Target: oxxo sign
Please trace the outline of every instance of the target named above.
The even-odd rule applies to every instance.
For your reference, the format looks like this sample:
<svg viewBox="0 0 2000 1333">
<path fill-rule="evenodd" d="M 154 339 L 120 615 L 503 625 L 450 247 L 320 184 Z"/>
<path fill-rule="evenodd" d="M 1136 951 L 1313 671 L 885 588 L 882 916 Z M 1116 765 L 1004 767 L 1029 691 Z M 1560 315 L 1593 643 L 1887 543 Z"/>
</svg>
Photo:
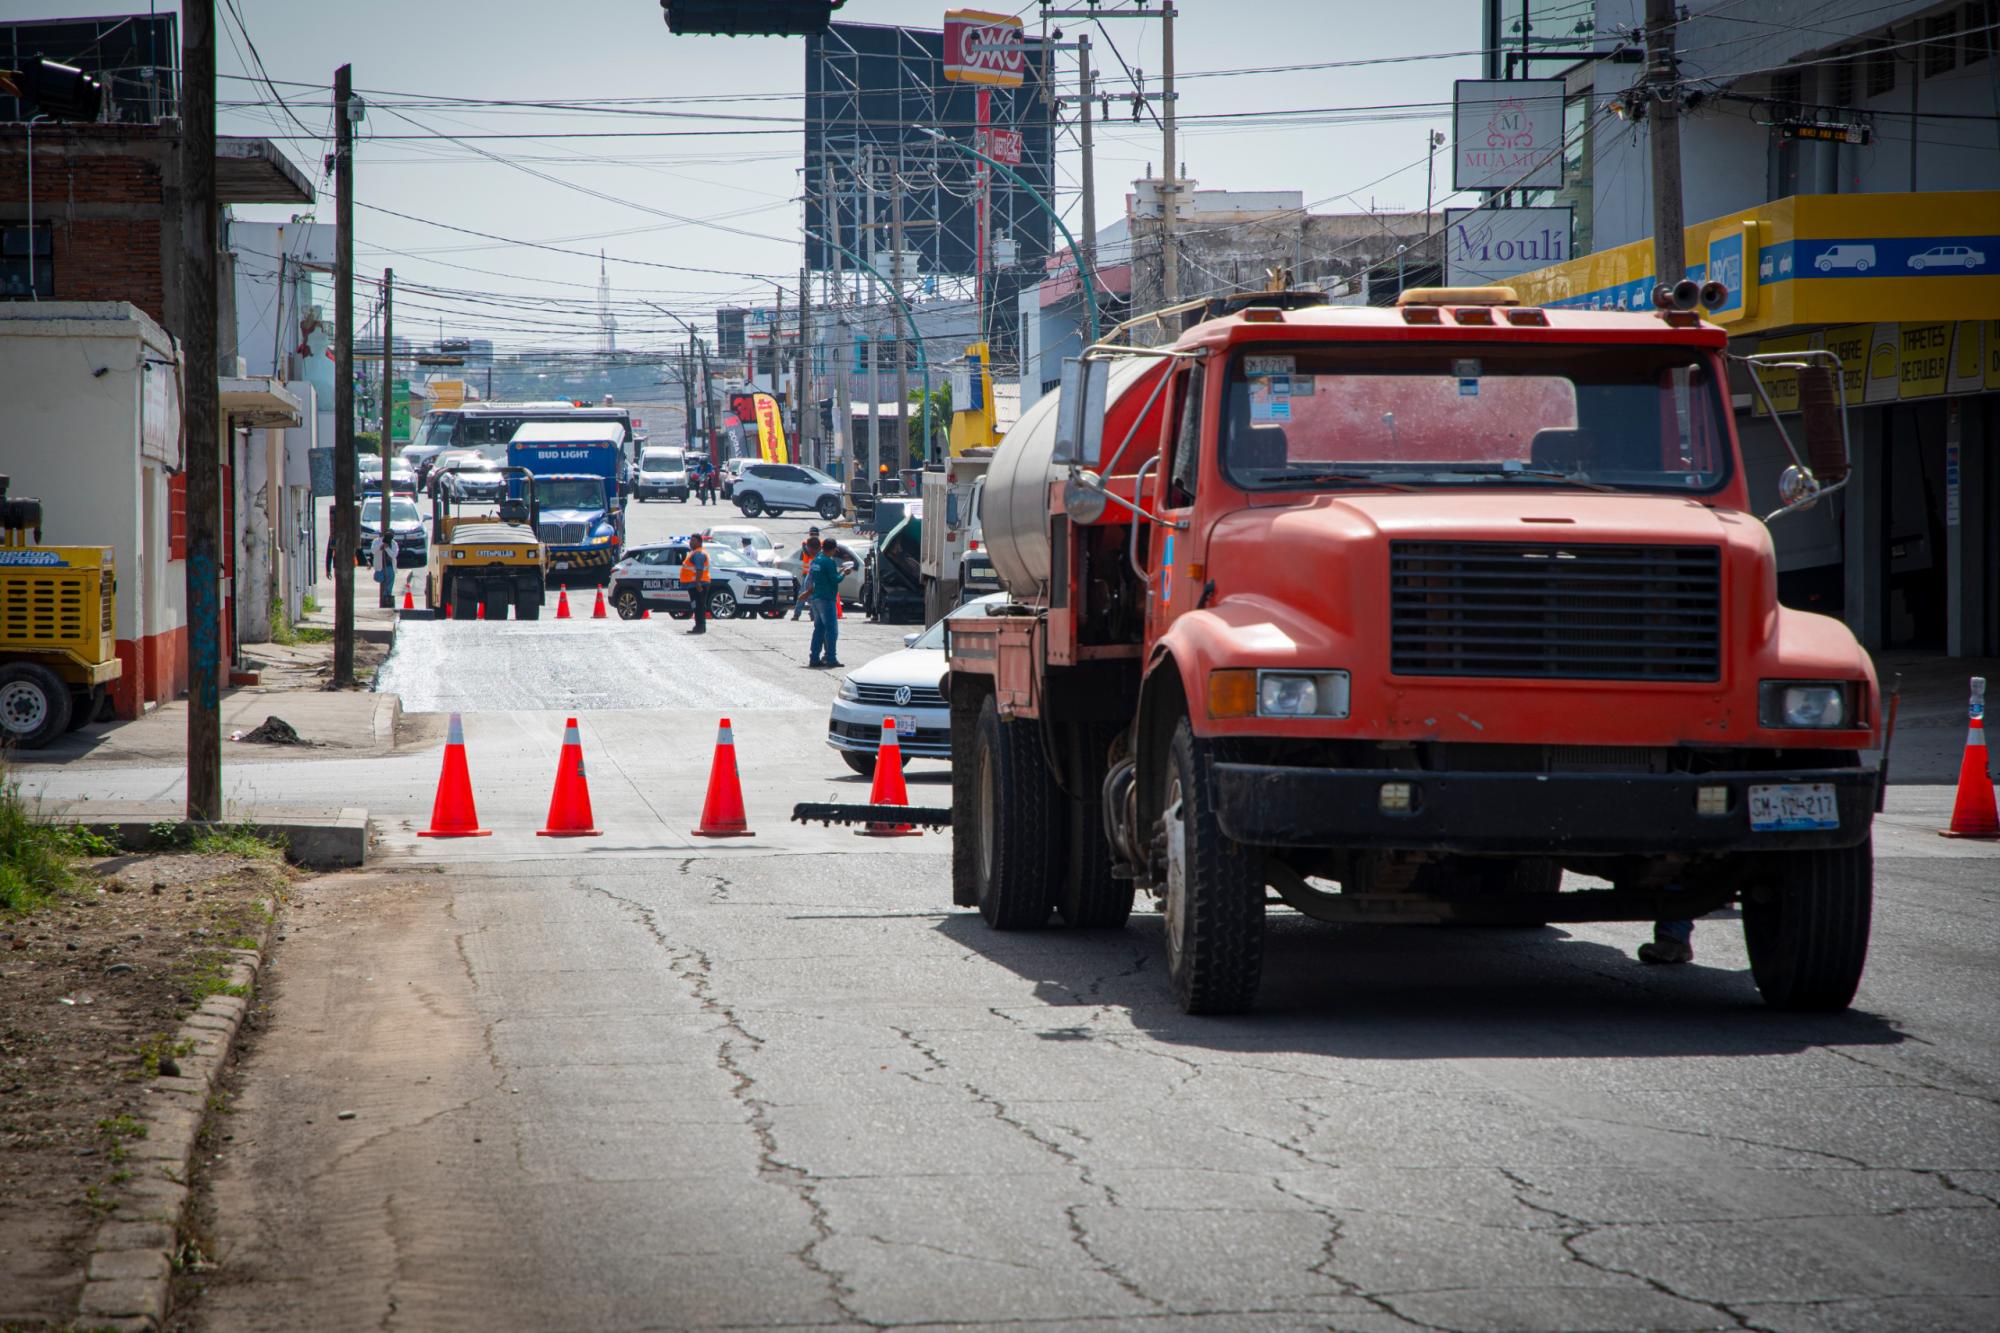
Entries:
<svg viewBox="0 0 2000 1333">
<path fill-rule="evenodd" d="M 1018 87 L 1024 82 L 1026 66 L 1021 18 L 972 10 L 947 11 L 943 25 L 944 76 L 947 80 L 1002 87 Z"/>
</svg>

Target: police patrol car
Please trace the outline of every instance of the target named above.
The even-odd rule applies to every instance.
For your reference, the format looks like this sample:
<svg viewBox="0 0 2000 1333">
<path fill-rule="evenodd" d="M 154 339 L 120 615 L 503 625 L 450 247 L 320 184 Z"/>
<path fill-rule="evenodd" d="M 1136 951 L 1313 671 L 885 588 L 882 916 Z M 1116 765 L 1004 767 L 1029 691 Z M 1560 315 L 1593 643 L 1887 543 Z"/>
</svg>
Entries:
<svg viewBox="0 0 2000 1333">
<path fill-rule="evenodd" d="M 630 548 L 611 572 L 608 594 L 612 606 L 623 619 L 638 619 L 646 609 L 662 609 L 678 619 L 692 615 L 689 594 L 680 581 L 681 566 L 690 548 L 684 538 L 663 544 Z M 774 619 L 789 612 L 798 593 L 798 580 L 793 574 L 758 564 L 734 550 L 705 542 L 704 549 L 710 557 L 711 585 L 708 614 L 720 620 L 759 614 Z"/>
</svg>

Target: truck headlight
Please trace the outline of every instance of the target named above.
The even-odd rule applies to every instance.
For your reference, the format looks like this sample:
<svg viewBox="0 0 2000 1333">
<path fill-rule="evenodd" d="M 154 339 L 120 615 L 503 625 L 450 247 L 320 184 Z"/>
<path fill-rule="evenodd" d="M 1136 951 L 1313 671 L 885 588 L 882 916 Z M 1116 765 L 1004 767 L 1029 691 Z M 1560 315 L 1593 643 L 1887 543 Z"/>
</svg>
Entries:
<svg viewBox="0 0 2000 1333">
<path fill-rule="evenodd" d="M 860 697 L 860 689 L 851 678 L 843 678 L 838 690 L 838 698 L 847 701 L 858 701 Z"/>
<path fill-rule="evenodd" d="M 1345 718 L 1350 714 L 1350 673 L 1341 670 L 1301 671 L 1226 669 L 1210 673 L 1209 715 L 1216 718 L 1242 717 Z"/>
<path fill-rule="evenodd" d="M 1833 729 L 1853 726 L 1849 695 L 1850 686 L 1844 682 L 1805 682 L 1765 681 L 1760 683 L 1759 710 L 1760 725 L 1767 728 L 1804 729 Z"/>
</svg>

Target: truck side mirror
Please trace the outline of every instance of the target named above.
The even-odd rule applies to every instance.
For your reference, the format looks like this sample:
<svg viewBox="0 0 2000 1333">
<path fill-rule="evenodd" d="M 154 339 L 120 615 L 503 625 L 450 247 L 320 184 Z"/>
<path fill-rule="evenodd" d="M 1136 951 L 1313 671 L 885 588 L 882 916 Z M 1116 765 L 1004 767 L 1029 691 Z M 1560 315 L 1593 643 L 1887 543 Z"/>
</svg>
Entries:
<svg viewBox="0 0 2000 1333">
<path fill-rule="evenodd" d="M 1852 469 L 1842 419 L 1837 377 L 1840 372 L 1831 366 L 1813 365 L 1798 371 L 1799 397 L 1807 462 L 1820 484 L 1829 486 L 1845 480 Z"/>
<path fill-rule="evenodd" d="M 1057 412 L 1057 432 L 1052 457 L 1054 463 L 1095 467 L 1099 461 L 1108 394 L 1109 361 L 1100 360 L 1086 361 L 1079 358 L 1065 358 L 1063 365 Z"/>
</svg>

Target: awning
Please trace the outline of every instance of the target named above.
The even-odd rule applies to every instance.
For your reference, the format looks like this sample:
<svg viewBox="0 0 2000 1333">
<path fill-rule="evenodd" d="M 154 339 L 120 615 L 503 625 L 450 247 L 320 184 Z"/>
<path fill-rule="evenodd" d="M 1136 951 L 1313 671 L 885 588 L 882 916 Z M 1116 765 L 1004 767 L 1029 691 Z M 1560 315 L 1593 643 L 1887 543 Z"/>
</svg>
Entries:
<svg viewBox="0 0 2000 1333">
<path fill-rule="evenodd" d="M 283 381 L 269 377 L 222 377 L 219 381 L 220 409 L 222 415 L 232 426 L 267 427 L 288 427 L 302 424 L 303 414 L 302 403 L 285 386 Z"/>
<path fill-rule="evenodd" d="M 218 135 L 216 143 L 216 185 L 219 204 L 309 204 L 315 200 L 315 192 L 311 181 L 268 139 Z"/>
<path fill-rule="evenodd" d="M 2000 307 L 2000 191 L 1969 191 L 1792 196 L 1689 226 L 1684 236 L 1688 275 L 1699 282 L 1712 278 L 1725 284 L 1730 294 L 1722 306 L 1704 313 L 1734 336 L 1790 329 L 1881 322 L 1988 320 Z M 1649 238 L 1514 277 L 1507 282 L 1526 304 L 1590 309 L 1649 310 L 1654 285 L 1652 242 Z"/>
</svg>

